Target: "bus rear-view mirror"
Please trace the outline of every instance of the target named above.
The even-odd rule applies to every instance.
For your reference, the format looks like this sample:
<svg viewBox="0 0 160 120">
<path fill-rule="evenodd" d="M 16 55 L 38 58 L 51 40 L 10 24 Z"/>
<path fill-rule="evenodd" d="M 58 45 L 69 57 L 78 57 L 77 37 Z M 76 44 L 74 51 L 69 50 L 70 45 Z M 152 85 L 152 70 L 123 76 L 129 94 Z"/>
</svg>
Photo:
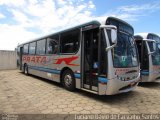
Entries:
<svg viewBox="0 0 160 120">
<path fill-rule="evenodd" d="M 150 49 L 149 55 L 155 53 L 156 49 L 156 42 L 151 42 L 152 48 L 153 49 Z"/>
<path fill-rule="evenodd" d="M 144 39 L 144 41 L 147 41 L 149 47 L 150 53 L 149 51 L 148 55 L 153 54 L 156 50 L 157 49 L 156 46 L 156 41 L 151 39 Z"/>
<path fill-rule="evenodd" d="M 102 25 L 99 27 L 105 30 L 106 38 L 108 36 L 109 39 L 111 39 L 113 45 L 110 46 L 106 48 L 106 52 L 107 51 L 115 47 L 117 43 L 117 27 L 113 25 Z M 110 32 L 107 32 L 108 31 Z"/>
<path fill-rule="evenodd" d="M 111 29 L 111 37 L 112 43 L 116 44 L 117 42 L 117 30 L 115 29 Z"/>
</svg>

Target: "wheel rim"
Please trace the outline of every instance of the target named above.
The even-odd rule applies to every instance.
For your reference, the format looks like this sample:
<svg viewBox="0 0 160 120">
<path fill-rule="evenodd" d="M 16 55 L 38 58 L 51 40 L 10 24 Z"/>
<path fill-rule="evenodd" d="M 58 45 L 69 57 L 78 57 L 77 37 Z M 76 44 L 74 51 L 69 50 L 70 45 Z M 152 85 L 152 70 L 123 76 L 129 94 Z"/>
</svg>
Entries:
<svg viewBox="0 0 160 120">
<path fill-rule="evenodd" d="M 68 75 L 65 75 L 64 80 L 65 85 L 69 87 L 70 85 L 71 87 L 72 81 L 72 76 L 70 74 L 66 74 Z"/>
</svg>

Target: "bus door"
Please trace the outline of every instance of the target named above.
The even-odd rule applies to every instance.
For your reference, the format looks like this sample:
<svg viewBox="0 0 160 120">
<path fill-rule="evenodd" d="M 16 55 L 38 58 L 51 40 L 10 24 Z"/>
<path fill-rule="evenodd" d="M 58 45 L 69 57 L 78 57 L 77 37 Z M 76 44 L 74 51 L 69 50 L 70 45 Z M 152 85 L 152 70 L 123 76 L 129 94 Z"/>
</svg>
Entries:
<svg viewBox="0 0 160 120">
<path fill-rule="evenodd" d="M 21 71 L 22 69 L 22 59 L 23 51 L 23 47 L 20 47 L 19 58 L 19 64 L 18 62 L 20 69 Z"/>
<path fill-rule="evenodd" d="M 144 72 L 145 74 L 147 70 L 148 72 L 149 70 L 149 57 L 148 52 L 147 45 L 146 41 L 140 40 L 136 40 L 136 42 L 138 50 L 140 63 L 140 67 L 142 72 L 142 76 Z"/>
<path fill-rule="evenodd" d="M 143 64 L 142 66 L 143 62 L 142 63 L 143 60 L 143 56 L 142 56 L 144 52 L 143 49 L 143 45 L 144 47 L 143 42 L 142 40 L 136 40 L 136 43 L 138 51 L 139 57 L 140 67 L 142 70 Z"/>
<path fill-rule="evenodd" d="M 83 37 L 82 44 L 82 61 L 81 59 L 82 64 L 80 65 L 82 65 L 81 69 L 82 77 L 82 86 L 84 89 L 88 89 L 89 90 L 96 91 L 97 93 L 98 89 L 98 64 L 99 66 L 98 57 L 98 46 L 99 48 L 98 43 L 99 43 L 98 40 L 98 33 L 99 29 L 94 29 L 90 30 L 84 31 L 82 33 L 82 39 Z"/>
</svg>

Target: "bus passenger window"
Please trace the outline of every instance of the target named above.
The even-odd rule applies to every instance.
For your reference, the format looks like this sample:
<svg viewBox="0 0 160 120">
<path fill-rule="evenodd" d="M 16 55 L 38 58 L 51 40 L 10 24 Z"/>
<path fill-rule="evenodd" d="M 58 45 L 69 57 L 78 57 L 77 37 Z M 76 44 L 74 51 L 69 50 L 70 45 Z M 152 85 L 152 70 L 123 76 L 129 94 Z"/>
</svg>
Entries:
<svg viewBox="0 0 160 120">
<path fill-rule="evenodd" d="M 47 52 L 46 50 L 47 54 L 56 54 L 58 51 L 58 45 L 59 41 L 58 43 L 59 39 L 58 35 L 56 36 L 54 36 L 47 39 Z"/>
<path fill-rule="evenodd" d="M 24 54 L 28 54 L 28 50 L 29 44 L 25 44 L 23 48 L 23 52 Z"/>
<path fill-rule="evenodd" d="M 34 43 L 30 43 L 29 48 L 29 54 L 35 54 L 36 42 L 32 42 Z"/>
<path fill-rule="evenodd" d="M 78 51 L 79 47 L 79 39 L 80 33 L 79 29 L 74 29 L 76 30 L 68 31 L 66 32 L 61 34 L 61 39 L 60 37 L 61 43 L 61 51 L 59 52 L 64 53 L 76 53 Z"/>
<path fill-rule="evenodd" d="M 42 53 L 42 55 L 45 54 L 45 46 L 46 40 L 44 39 L 42 40 L 37 41 L 37 45 L 36 54 L 37 54 L 41 55 Z"/>
</svg>

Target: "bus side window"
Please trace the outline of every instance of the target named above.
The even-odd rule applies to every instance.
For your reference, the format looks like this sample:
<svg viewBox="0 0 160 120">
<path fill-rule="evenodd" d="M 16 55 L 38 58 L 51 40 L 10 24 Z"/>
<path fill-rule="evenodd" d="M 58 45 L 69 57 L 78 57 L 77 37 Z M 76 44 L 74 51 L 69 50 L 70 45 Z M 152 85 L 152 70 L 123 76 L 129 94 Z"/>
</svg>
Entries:
<svg viewBox="0 0 160 120">
<path fill-rule="evenodd" d="M 76 53 L 78 51 L 79 47 L 79 42 L 80 38 L 79 40 L 80 32 L 80 30 L 78 29 L 73 29 L 75 30 L 68 31 L 61 34 L 61 39 L 60 37 L 61 45 L 60 43 L 61 47 L 61 48 L 60 52 L 63 53 Z"/>
<path fill-rule="evenodd" d="M 32 42 L 31 44 L 30 42 L 29 49 L 29 54 L 33 54 L 34 55 L 35 54 L 36 46 L 36 42 Z"/>
<path fill-rule="evenodd" d="M 24 54 L 28 54 L 28 53 L 29 49 L 28 51 L 29 47 L 28 49 L 29 45 L 30 44 L 25 44 L 23 48 L 23 52 Z"/>
<path fill-rule="evenodd" d="M 46 42 L 46 39 L 41 40 L 37 41 L 36 54 L 41 55 L 45 54 L 45 48 L 46 44 L 45 46 Z"/>
<path fill-rule="evenodd" d="M 47 39 L 47 48 L 46 53 L 49 54 L 57 54 L 59 46 L 59 37 L 57 34 L 56 36 L 52 36 L 48 38 Z"/>
</svg>

